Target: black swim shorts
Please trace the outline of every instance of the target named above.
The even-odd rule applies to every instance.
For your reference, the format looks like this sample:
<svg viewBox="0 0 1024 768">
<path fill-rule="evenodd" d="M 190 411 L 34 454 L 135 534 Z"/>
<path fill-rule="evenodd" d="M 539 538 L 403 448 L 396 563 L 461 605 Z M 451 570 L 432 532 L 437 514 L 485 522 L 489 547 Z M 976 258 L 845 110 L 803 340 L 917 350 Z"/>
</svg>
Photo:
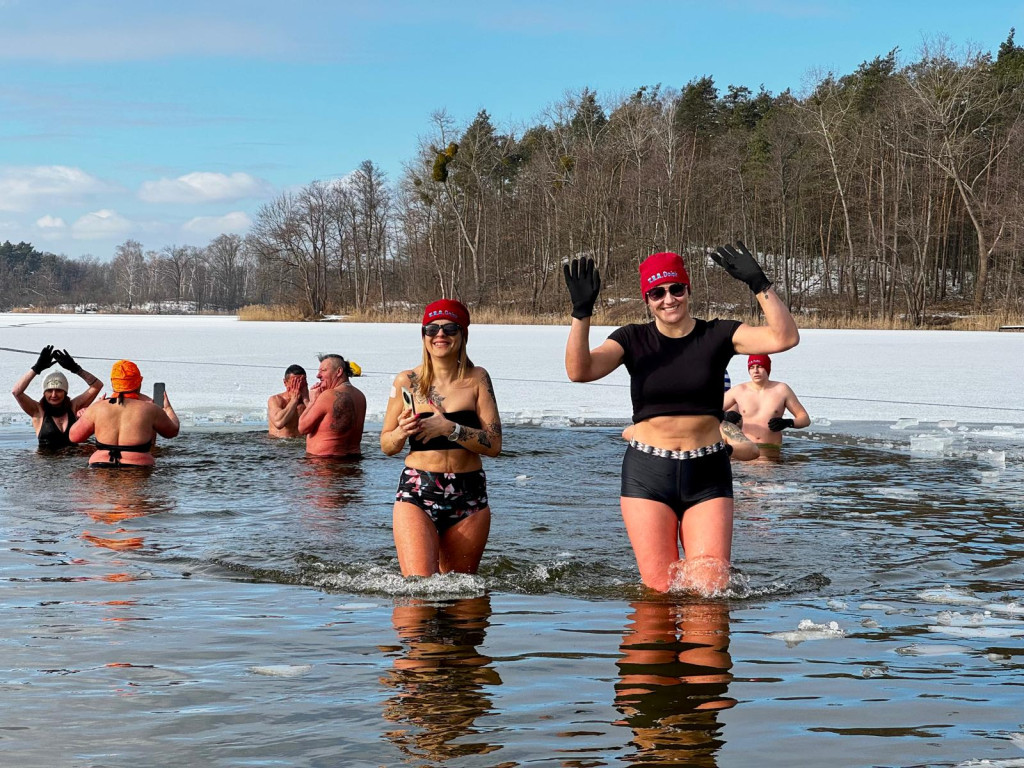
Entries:
<svg viewBox="0 0 1024 768">
<path fill-rule="evenodd" d="M 733 498 L 732 477 L 729 454 L 722 443 L 683 453 L 675 452 L 680 458 L 656 455 L 645 450 L 653 450 L 641 443 L 632 442 L 623 457 L 620 496 L 653 500 L 669 505 L 680 519 L 688 508 L 713 498 Z"/>
</svg>

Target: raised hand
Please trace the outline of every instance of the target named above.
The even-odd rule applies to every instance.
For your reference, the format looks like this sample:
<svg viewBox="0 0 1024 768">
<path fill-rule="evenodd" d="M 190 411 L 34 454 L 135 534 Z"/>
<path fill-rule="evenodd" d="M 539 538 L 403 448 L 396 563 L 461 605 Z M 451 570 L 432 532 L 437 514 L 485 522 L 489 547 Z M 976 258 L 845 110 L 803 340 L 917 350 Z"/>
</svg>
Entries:
<svg viewBox="0 0 1024 768">
<path fill-rule="evenodd" d="M 600 275 L 592 258 L 577 258 L 563 265 L 563 272 L 573 305 L 572 318 L 583 319 L 591 316 L 600 291 Z"/>
<path fill-rule="evenodd" d="M 44 370 L 50 367 L 53 363 L 53 345 L 48 345 L 43 347 L 35 364 L 30 367 L 38 376 Z"/>
<path fill-rule="evenodd" d="M 766 290 L 772 285 L 752 255 L 741 241 L 737 241 L 736 246 L 726 245 L 721 246 L 710 254 L 711 258 L 734 278 L 746 283 L 755 294 Z"/>
<path fill-rule="evenodd" d="M 768 422 L 769 429 L 773 432 L 781 432 L 785 429 L 794 427 L 794 420 L 790 418 L 773 417 Z"/>
<path fill-rule="evenodd" d="M 57 350 L 53 352 L 53 359 L 60 365 L 71 373 L 76 374 L 80 373 L 82 368 L 66 350 Z"/>
<path fill-rule="evenodd" d="M 724 420 L 738 426 L 742 423 L 742 415 L 737 411 L 731 410 L 724 413 Z"/>
</svg>

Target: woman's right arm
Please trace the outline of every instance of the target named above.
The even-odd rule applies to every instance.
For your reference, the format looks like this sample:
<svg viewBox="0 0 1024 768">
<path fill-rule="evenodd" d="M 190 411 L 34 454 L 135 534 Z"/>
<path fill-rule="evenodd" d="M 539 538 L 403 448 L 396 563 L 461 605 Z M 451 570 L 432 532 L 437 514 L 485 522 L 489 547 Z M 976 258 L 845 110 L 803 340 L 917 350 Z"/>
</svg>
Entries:
<svg viewBox="0 0 1024 768">
<path fill-rule="evenodd" d="M 596 348 L 590 350 L 589 341 L 590 317 L 581 319 L 573 318 L 565 354 L 565 367 L 569 379 L 574 382 L 587 382 L 599 379 L 609 374 L 624 361 L 624 348 L 617 342 L 609 338 Z"/>
<path fill-rule="evenodd" d="M 401 395 L 401 387 L 411 389 L 409 370 L 397 375 L 392 387 L 384 417 L 380 440 L 381 449 L 388 456 L 395 455 L 402 451 L 409 436 L 417 432 L 417 418 L 405 404 Z"/>
<path fill-rule="evenodd" d="M 27 388 L 36 375 L 35 371 L 30 369 L 19 379 L 12 390 L 13 395 L 24 412 L 34 418 L 39 418 L 42 414 L 42 409 L 38 401 L 34 400 L 26 394 Z"/>
</svg>

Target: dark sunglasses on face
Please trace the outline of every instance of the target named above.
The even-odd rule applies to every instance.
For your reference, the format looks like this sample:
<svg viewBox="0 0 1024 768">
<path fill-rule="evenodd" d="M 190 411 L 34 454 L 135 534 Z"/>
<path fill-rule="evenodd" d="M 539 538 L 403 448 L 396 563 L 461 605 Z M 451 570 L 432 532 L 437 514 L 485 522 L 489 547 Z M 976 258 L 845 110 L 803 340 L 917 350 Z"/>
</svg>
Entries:
<svg viewBox="0 0 1024 768">
<path fill-rule="evenodd" d="M 455 323 L 448 323 L 441 325 L 432 323 L 422 327 L 422 334 L 432 338 L 437 336 L 440 331 L 446 336 L 451 337 L 457 336 L 461 331 L 461 327 Z"/>
<path fill-rule="evenodd" d="M 679 283 L 672 283 L 667 286 L 661 285 L 655 287 L 648 291 L 646 295 L 649 300 L 658 301 L 664 298 L 666 293 L 670 293 L 674 297 L 680 298 L 686 295 L 687 291 L 687 285 Z"/>
</svg>

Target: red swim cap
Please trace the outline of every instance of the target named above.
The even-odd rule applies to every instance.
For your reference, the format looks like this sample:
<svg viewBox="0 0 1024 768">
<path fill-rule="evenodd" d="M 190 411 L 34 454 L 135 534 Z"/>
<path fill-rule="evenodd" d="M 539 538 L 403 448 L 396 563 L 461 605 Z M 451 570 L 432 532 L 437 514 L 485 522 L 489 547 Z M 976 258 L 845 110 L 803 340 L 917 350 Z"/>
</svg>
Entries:
<svg viewBox="0 0 1024 768">
<path fill-rule="evenodd" d="M 669 283 L 680 283 L 690 286 L 690 280 L 681 256 L 672 252 L 662 252 L 651 255 L 640 264 L 641 292 L 643 296 L 653 288 L 659 285 Z"/>
<path fill-rule="evenodd" d="M 449 299 L 442 299 L 431 303 L 426 306 L 421 325 L 449 321 L 457 323 L 464 331 L 470 323 L 470 315 L 468 309 L 460 301 Z"/>
<path fill-rule="evenodd" d="M 766 370 L 767 373 L 771 374 L 771 358 L 766 354 L 759 354 L 755 355 L 749 355 L 747 365 L 748 369 L 755 364 L 759 365 Z"/>
</svg>

